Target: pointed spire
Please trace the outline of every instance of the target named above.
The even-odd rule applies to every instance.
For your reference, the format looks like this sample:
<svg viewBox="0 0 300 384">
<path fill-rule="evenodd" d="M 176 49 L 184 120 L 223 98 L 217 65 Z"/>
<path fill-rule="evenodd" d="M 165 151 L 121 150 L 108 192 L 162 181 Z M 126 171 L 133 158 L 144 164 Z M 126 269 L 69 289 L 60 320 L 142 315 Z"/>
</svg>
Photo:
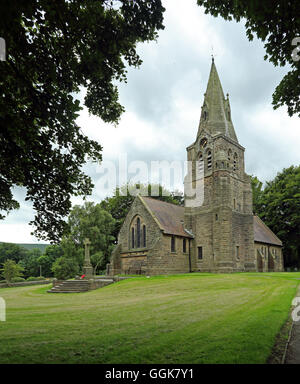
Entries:
<svg viewBox="0 0 300 384">
<path fill-rule="evenodd" d="M 213 135 L 221 133 L 237 142 L 237 138 L 231 120 L 229 98 L 227 93 L 227 99 L 225 99 L 222 87 L 217 71 L 214 61 L 213 54 L 212 56 L 212 61 L 210 73 L 206 91 L 204 99 L 198 132 L 198 136 L 203 129 Z"/>
</svg>

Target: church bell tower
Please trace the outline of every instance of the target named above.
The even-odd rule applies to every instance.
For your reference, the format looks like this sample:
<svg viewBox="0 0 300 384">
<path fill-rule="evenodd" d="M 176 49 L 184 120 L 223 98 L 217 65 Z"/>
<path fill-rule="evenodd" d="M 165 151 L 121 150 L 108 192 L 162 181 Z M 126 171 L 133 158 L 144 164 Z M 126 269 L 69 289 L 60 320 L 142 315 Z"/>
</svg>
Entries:
<svg viewBox="0 0 300 384">
<path fill-rule="evenodd" d="M 254 244 L 252 198 L 252 194 L 250 177 L 245 173 L 244 160 L 244 149 L 239 143 L 232 123 L 230 103 L 228 93 L 225 98 L 213 58 L 206 91 L 201 111 L 200 121 L 195 142 L 187 148 L 188 172 L 184 182 L 185 192 L 185 217 L 184 222 L 185 228 L 193 233 L 194 237 L 191 243 L 191 262 L 193 271 L 214 272 L 252 271 L 256 269 L 254 259 Z"/>
</svg>

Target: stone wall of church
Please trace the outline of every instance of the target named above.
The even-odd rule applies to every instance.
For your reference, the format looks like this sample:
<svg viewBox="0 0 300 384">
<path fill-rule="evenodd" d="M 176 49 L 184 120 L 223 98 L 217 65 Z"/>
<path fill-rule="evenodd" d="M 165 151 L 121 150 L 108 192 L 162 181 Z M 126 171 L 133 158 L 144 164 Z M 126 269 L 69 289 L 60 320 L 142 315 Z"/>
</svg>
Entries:
<svg viewBox="0 0 300 384">
<path fill-rule="evenodd" d="M 136 198 L 133 203 L 127 216 L 123 224 L 118 236 L 118 243 L 122 245 L 122 252 L 134 252 L 138 250 L 143 250 L 142 243 L 140 248 L 132 248 L 131 243 L 131 236 L 130 229 L 133 221 L 135 217 L 139 216 L 144 224 L 146 225 L 146 244 L 145 251 L 153 246 L 156 241 L 161 235 L 161 231 L 159 227 L 152 216 L 141 201 L 140 198 Z"/>
<path fill-rule="evenodd" d="M 282 247 L 274 245 L 271 245 L 263 243 L 255 242 L 254 247 L 254 257 L 256 264 L 257 270 L 260 272 L 280 272 L 284 270 Z"/>
<path fill-rule="evenodd" d="M 183 238 L 181 237 L 175 236 L 175 252 L 171 252 L 171 236 L 167 235 L 162 235 L 156 242 L 153 248 L 150 249 L 148 253 L 147 266 L 147 274 L 150 275 L 171 274 L 184 273 L 188 273 L 190 269 L 189 268 L 189 241 L 190 240 L 186 239 L 186 252 L 183 252 Z"/>
</svg>

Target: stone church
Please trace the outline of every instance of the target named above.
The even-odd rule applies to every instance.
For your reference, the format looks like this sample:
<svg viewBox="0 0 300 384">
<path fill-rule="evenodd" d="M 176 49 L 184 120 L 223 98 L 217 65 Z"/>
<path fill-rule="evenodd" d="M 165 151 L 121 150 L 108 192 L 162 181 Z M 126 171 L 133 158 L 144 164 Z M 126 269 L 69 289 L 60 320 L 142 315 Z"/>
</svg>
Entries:
<svg viewBox="0 0 300 384">
<path fill-rule="evenodd" d="M 201 113 L 199 126 L 195 142 L 187 147 L 188 172 L 184 180 L 185 198 L 185 207 L 168 203 L 149 197 L 137 195 L 119 233 L 118 244 L 113 253 L 107 272 L 111 275 L 120 274 L 142 274 L 151 275 L 196 272 L 220 272 L 225 273 L 247 271 L 283 271 L 282 241 L 252 212 L 252 193 L 250 177 L 245 173 L 244 154 L 245 148 L 239 144 L 231 118 L 231 111 L 228 94 L 225 97 L 213 59 Z"/>
</svg>

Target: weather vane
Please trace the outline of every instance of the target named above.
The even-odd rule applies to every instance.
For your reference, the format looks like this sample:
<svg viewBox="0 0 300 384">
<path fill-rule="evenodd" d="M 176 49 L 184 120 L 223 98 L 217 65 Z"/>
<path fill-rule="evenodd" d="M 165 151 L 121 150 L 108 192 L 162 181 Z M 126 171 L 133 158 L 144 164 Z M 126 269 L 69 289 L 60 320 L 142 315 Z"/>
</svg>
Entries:
<svg viewBox="0 0 300 384">
<path fill-rule="evenodd" d="M 211 49 L 212 54 L 211 55 L 213 63 L 214 61 L 214 57 L 218 55 L 214 54 L 214 51 L 213 46 L 212 44 Z"/>
</svg>

